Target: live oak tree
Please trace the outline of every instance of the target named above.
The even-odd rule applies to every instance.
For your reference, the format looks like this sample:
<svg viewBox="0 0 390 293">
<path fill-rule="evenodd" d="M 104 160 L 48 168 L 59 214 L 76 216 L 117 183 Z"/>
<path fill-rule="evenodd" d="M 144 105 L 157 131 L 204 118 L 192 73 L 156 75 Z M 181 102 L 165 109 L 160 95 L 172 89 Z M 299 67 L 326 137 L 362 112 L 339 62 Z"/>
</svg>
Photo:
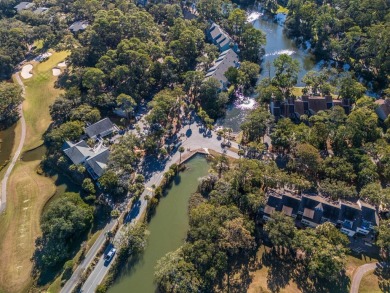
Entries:
<svg viewBox="0 0 390 293">
<path fill-rule="evenodd" d="M 272 80 L 272 84 L 276 86 L 283 94 L 285 98 L 289 97 L 291 90 L 296 84 L 298 80 L 298 74 L 300 70 L 299 62 L 286 54 L 282 54 L 274 60 L 273 64 L 275 68 L 275 75 Z"/>
<path fill-rule="evenodd" d="M 154 275 L 159 288 L 163 292 L 182 293 L 186 292 L 193 293 L 199 292 L 202 286 L 201 279 L 197 271 L 192 263 L 185 260 L 183 256 L 182 248 L 180 248 L 173 252 L 169 252 L 162 258 L 158 261 L 156 266 Z"/>
<path fill-rule="evenodd" d="M 90 228 L 93 220 L 93 207 L 88 206 L 77 193 L 65 193 L 61 198 L 51 204 L 43 215 L 41 222 L 42 236 L 37 239 L 36 244 L 36 250 L 33 257 L 36 268 L 43 270 L 48 270 L 63 262 L 72 255 L 73 245 L 80 244 L 78 239 Z"/>
<path fill-rule="evenodd" d="M 1 82 L 0 85 L 0 129 L 8 126 L 15 122 L 19 117 L 18 107 L 23 100 L 21 88 L 18 85 L 6 82 Z"/>
<path fill-rule="evenodd" d="M 275 212 L 271 215 L 271 219 L 265 224 L 264 229 L 267 233 L 269 238 L 274 246 L 278 248 L 279 250 L 284 248 L 290 248 L 292 247 L 296 231 L 295 225 L 293 219 L 284 215 L 283 213 Z"/>
<path fill-rule="evenodd" d="M 265 136 L 267 128 L 270 124 L 272 120 L 269 111 L 266 110 L 259 107 L 250 112 L 243 123 L 242 123 L 240 127 L 243 132 L 243 141 L 247 143 L 250 142 L 260 142 L 263 137 Z"/>
</svg>

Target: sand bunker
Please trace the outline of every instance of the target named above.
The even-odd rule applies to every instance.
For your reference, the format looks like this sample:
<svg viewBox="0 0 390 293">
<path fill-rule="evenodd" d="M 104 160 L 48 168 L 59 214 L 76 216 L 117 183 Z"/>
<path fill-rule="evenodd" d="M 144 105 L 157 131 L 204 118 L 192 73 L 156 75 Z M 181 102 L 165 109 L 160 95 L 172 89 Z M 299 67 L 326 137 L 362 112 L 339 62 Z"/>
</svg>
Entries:
<svg viewBox="0 0 390 293">
<path fill-rule="evenodd" d="M 58 63 L 58 65 L 56 66 L 61 67 L 66 67 L 66 62 L 65 61 Z"/>
<path fill-rule="evenodd" d="M 49 57 L 53 54 L 49 52 L 47 52 L 42 54 L 41 54 L 34 58 L 34 61 L 36 61 L 40 62 Z"/>
<path fill-rule="evenodd" d="M 52 69 L 52 72 L 53 76 L 59 76 L 61 74 L 61 70 L 60 69 L 55 67 L 55 68 Z"/>
<path fill-rule="evenodd" d="M 21 75 L 23 79 L 28 79 L 32 77 L 33 76 L 31 72 L 32 68 L 33 70 L 33 65 L 29 64 L 28 64 L 24 66 L 23 67 L 21 71 Z"/>
</svg>

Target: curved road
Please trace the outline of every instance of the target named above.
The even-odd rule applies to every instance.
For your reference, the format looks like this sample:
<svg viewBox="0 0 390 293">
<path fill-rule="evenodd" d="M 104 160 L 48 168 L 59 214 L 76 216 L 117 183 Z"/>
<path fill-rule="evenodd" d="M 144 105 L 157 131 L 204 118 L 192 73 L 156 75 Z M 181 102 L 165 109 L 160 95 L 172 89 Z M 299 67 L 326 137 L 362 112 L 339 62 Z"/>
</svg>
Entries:
<svg viewBox="0 0 390 293">
<path fill-rule="evenodd" d="M 1 188 L 0 209 L 0 213 L 1 213 L 5 210 L 6 206 L 7 194 L 7 183 L 10 175 L 20 155 L 25 141 L 26 133 L 26 124 L 25 119 L 23 114 L 22 103 L 19 108 L 21 125 L 22 129 L 21 130 L 21 136 L 20 138 L 18 147 L 6 172 L 1 183 Z M 25 92 L 25 87 L 19 75 L 20 74 L 16 72 L 15 77 L 18 83 L 22 88 L 22 94 L 24 98 Z"/>
<path fill-rule="evenodd" d="M 373 263 L 371 263 L 365 264 L 357 268 L 353 275 L 351 284 L 350 293 L 357 293 L 359 292 L 359 288 L 362 277 L 367 273 L 376 269 L 376 268 L 379 263 L 377 262 Z"/>
</svg>

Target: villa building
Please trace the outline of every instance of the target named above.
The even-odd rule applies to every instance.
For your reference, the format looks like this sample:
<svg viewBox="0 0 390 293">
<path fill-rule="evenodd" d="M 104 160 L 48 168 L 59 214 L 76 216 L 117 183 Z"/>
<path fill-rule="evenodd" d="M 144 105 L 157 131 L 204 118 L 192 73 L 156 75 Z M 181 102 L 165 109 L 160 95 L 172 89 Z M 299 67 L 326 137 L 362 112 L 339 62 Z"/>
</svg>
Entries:
<svg viewBox="0 0 390 293">
<path fill-rule="evenodd" d="M 334 99 L 330 96 L 310 96 L 304 95 L 296 99 L 292 98 L 287 99 L 280 101 L 272 99 L 270 103 L 270 112 L 277 120 L 281 118 L 289 118 L 293 120 L 299 120 L 302 115 L 312 116 L 321 111 L 330 109 L 336 106 L 342 107 L 347 115 L 349 114 L 351 109 L 351 105 L 349 99 L 344 99 L 340 100 Z"/>
<path fill-rule="evenodd" d="M 234 43 L 230 36 L 217 24 L 213 22 L 210 27 L 207 31 L 207 36 L 210 41 L 215 45 L 217 46 L 220 52 L 222 52 L 234 47 Z"/>
<path fill-rule="evenodd" d="M 228 85 L 228 81 L 225 75 L 226 71 L 231 67 L 238 68 L 240 64 L 239 61 L 238 56 L 232 49 L 228 49 L 220 54 L 218 58 L 214 61 L 214 65 L 207 71 L 206 75 L 206 79 L 213 78 L 214 78 L 219 81 L 221 85 L 219 89 L 224 90 L 226 89 Z"/>
<path fill-rule="evenodd" d="M 107 166 L 109 154 L 110 153 L 108 148 L 104 146 L 101 141 L 98 146 L 94 148 L 89 147 L 85 141 L 83 140 L 76 143 L 73 143 L 67 140 L 62 148 L 64 153 L 69 159 L 72 163 L 76 165 L 80 164 L 84 165 L 91 176 L 95 180 L 99 178 L 99 177 L 103 175 L 104 171 Z"/>
<path fill-rule="evenodd" d="M 85 128 L 85 132 L 88 136 L 90 138 L 103 138 L 119 130 L 117 126 L 114 124 L 112 122 L 109 118 L 105 118 Z"/>
<path fill-rule="evenodd" d="M 275 211 L 284 213 L 285 215 L 293 217 L 297 222 L 306 226 L 314 228 L 323 223 L 329 222 L 339 228 L 341 232 L 349 236 L 353 236 L 357 233 L 366 235 L 373 231 L 374 227 L 379 225 L 379 219 L 377 209 L 373 206 L 360 200 L 355 203 L 347 201 L 334 201 L 316 194 L 307 194 L 297 195 L 289 191 L 270 190 L 267 194 L 267 200 L 265 206 L 261 208 L 262 218 L 266 221 L 271 219 L 271 216 Z"/>
</svg>

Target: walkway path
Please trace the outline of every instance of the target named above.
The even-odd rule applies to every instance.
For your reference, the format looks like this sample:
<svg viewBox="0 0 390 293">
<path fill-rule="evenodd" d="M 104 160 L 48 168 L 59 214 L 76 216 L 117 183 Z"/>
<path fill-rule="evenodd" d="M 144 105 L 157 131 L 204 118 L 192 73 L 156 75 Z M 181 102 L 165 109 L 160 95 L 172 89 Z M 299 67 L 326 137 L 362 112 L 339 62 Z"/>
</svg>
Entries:
<svg viewBox="0 0 390 293">
<path fill-rule="evenodd" d="M 377 262 L 373 263 L 364 264 L 356 269 L 353 275 L 351 284 L 350 293 L 358 293 L 361 280 L 365 274 L 371 271 L 375 270 L 375 269 L 379 263 Z"/>
<path fill-rule="evenodd" d="M 1 188 L 0 209 L 0 213 L 1 213 L 5 210 L 6 206 L 7 194 L 7 185 L 9 177 L 21 153 L 22 149 L 24 145 L 26 134 L 26 124 L 23 112 L 22 105 L 22 103 L 19 108 L 21 125 L 21 136 L 20 138 L 18 147 L 6 172 L 1 183 Z M 25 87 L 19 75 L 20 74 L 16 72 L 15 77 L 18 83 L 22 88 L 22 94 L 24 98 L 25 92 Z"/>
</svg>

